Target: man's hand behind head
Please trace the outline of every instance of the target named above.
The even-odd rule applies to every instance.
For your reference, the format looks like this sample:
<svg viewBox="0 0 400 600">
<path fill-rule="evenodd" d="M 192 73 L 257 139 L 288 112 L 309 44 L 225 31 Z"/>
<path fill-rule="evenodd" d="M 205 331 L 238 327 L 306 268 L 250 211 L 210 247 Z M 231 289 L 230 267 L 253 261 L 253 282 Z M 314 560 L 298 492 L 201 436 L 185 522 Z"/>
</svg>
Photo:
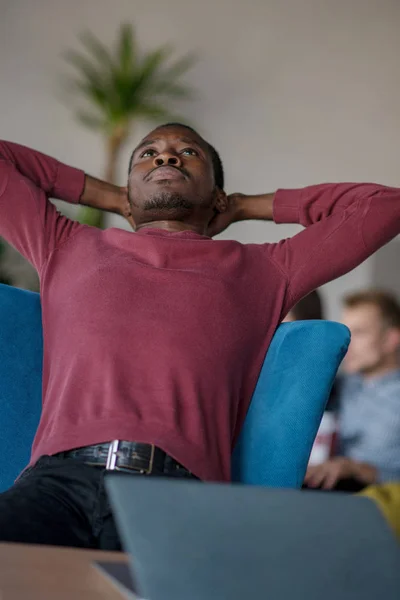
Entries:
<svg viewBox="0 0 400 600">
<path fill-rule="evenodd" d="M 225 202 L 221 203 L 213 218 L 210 222 L 208 228 L 207 233 L 210 237 L 214 237 L 229 227 L 233 223 L 241 220 L 240 213 L 240 208 L 241 204 L 245 198 L 244 194 L 235 193 L 225 197 Z"/>
<path fill-rule="evenodd" d="M 132 216 L 130 203 L 128 197 L 128 187 L 120 187 L 120 213 L 128 222 L 134 231 L 136 228 L 135 223 Z"/>
</svg>

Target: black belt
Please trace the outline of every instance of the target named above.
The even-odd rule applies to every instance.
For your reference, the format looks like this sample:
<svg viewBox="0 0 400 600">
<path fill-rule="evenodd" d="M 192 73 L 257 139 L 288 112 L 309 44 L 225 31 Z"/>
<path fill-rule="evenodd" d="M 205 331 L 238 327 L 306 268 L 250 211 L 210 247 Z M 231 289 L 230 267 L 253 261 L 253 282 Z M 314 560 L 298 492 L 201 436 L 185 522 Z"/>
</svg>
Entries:
<svg viewBox="0 0 400 600">
<path fill-rule="evenodd" d="M 117 440 L 111 442 L 98 444 L 79 448 L 59 453 L 56 455 L 68 458 L 76 458 L 81 460 L 86 464 L 99 467 L 103 467 L 108 470 L 127 471 L 134 471 L 148 475 L 153 474 L 189 477 L 195 477 L 192 473 L 159 448 L 151 444 L 132 442 Z"/>
</svg>

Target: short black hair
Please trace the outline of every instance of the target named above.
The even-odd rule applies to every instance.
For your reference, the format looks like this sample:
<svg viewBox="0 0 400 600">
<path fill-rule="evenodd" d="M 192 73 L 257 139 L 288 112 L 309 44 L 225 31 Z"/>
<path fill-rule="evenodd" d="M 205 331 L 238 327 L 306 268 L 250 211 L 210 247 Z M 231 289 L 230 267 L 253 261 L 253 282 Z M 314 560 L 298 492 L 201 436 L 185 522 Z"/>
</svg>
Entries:
<svg viewBox="0 0 400 600">
<path fill-rule="evenodd" d="M 400 304 L 396 295 L 389 291 L 380 289 L 371 288 L 351 293 L 344 298 L 344 307 L 352 309 L 364 305 L 374 305 L 380 312 L 382 318 L 387 326 L 396 329 L 400 329 Z"/>
<path fill-rule="evenodd" d="M 176 122 L 170 122 L 161 125 L 157 127 L 157 129 L 169 127 L 179 127 L 184 128 L 194 133 L 201 138 L 204 142 L 209 153 L 211 157 L 213 167 L 215 184 L 219 189 L 224 190 L 224 170 L 222 161 L 220 156 L 216 149 L 201 136 L 195 129 L 188 125 L 182 123 Z M 129 170 L 128 174 L 130 174 L 132 166 L 134 152 L 133 152 L 130 159 L 129 164 Z"/>
</svg>

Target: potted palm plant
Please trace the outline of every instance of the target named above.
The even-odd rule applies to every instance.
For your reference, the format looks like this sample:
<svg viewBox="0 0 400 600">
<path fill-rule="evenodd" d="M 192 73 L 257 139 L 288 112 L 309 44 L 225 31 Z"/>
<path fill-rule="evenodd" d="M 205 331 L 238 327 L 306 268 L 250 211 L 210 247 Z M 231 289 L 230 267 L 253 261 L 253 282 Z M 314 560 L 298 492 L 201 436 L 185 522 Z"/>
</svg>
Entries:
<svg viewBox="0 0 400 600">
<path fill-rule="evenodd" d="M 172 62 L 173 49 L 169 46 L 162 46 L 144 54 L 139 53 L 133 27 L 129 24 L 124 24 L 120 28 L 115 47 L 110 50 L 96 37 L 88 31 L 79 37 L 83 47 L 82 51 L 69 50 L 64 57 L 74 71 L 74 76 L 68 76 L 67 83 L 69 92 L 79 95 L 86 105 L 77 109 L 76 114 L 81 123 L 100 132 L 105 139 L 106 159 L 104 176 L 107 181 L 115 184 L 117 160 L 124 143 L 132 131 L 132 126 L 135 120 L 144 119 L 154 122 L 175 119 L 170 107 L 175 100 L 189 99 L 192 95 L 192 90 L 180 80 L 194 62 L 194 56 L 189 54 Z M 104 213 L 83 206 L 78 218 L 82 222 L 104 228 Z"/>
</svg>

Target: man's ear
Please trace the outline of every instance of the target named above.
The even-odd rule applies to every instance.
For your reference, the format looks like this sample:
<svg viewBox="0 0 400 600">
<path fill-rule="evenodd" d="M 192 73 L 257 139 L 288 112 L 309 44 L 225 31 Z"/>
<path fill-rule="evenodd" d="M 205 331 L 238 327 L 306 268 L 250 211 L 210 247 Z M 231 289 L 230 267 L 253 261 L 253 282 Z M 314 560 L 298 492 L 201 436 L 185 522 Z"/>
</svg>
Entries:
<svg viewBox="0 0 400 600">
<path fill-rule="evenodd" d="M 385 345 L 387 352 L 391 353 L 399 351 L 400 347 L 400 330 L 396 328 L 392 327 L 387 330 L 386 334 Z"/>
<path fill-rule="evenodd" d="M 214 194 L 215 202 L 214 206 L 217 212 L 219 213 L 223 213 L 227 211 L 229 204 L 228 198 L 225 192 L 219 188 L 217 187 L 215 190 Z"/>
</svg>

